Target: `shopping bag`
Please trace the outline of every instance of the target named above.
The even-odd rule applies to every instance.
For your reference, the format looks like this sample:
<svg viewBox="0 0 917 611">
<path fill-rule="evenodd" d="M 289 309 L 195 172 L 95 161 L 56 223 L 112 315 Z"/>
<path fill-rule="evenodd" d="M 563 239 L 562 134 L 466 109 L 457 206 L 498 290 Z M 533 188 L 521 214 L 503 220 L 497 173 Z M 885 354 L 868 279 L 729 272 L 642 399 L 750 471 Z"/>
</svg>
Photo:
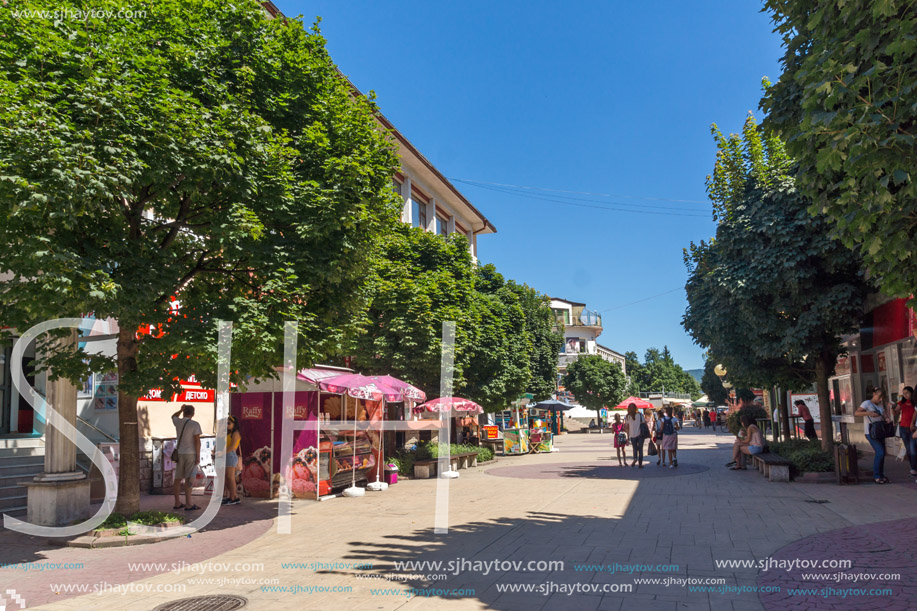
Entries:
<svg viewBox="0 0 917 611">
<path fill-rule="evenodd" d="M 905 445 L 900 437 L 895 437 L 896 440 L 899 447 L 895 458 L 899 461 L 904 461 L 907 455 L 907 450 Z"/>
<path fill-rule="evenodd" d="M 654 456 L 658 454 L 657 450 L 656 445 L 654 442 L 650 441 L 648 446 L 647 455 L 652 456 Z"/>
</svg>

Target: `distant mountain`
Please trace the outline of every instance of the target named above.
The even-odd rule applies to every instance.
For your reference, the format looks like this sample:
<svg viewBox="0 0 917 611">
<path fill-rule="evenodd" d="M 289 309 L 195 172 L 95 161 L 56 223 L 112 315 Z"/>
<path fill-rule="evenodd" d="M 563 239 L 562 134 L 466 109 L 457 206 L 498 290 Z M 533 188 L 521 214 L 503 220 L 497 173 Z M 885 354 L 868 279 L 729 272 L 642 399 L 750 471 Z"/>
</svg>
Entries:
<svg viewBox="0 0 917 611">
<path fill-rule="evenodd" d="M 704 372 L 704 368 L 696 369 L 685 370 L 700 383 L 702 379 Z"/>
</svg>

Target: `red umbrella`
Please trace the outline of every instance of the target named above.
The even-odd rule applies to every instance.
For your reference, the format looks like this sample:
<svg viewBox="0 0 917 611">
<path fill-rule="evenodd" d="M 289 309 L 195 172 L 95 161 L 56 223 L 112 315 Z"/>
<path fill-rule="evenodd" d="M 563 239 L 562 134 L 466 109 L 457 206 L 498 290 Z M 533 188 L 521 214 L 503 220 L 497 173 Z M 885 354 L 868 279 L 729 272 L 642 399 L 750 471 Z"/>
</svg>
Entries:
<svg viewBox="0 0 917 611">
<path fill-rule="evenodd" d="M 656 409 L 656 407 L 650 402 L 646 400 L 631 396 L 619 403 L 614 409 L 627 409 L 630 403 L 634 403 L 638 409 Z"/>
<path fill-rule="evenodd" d="M 419 409 L 424 409 L 431 412 L 449 412 L 453 411 L 467 413 L 483 413 L 483 408 L 479 405 L 471 400 L 458 397 L 444 397 L 429 401 L 419 406 Z"/>
</svg>

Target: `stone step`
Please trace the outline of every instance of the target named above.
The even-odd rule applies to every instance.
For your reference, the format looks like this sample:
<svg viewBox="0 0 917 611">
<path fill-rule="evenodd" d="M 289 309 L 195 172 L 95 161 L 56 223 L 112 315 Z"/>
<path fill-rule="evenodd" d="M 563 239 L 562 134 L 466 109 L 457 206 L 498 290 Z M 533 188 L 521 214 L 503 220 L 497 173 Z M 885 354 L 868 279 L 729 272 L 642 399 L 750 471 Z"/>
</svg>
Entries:
<svg viewBox="0 0 917 611">
<path fill-rule="evenodd" d="M 24 493 L 16 496 L 6 497 L 0 497 L 0 513 L 10 513 L 10 511 L 15 511 L 21 509 L 25 509 L 27 505 L 27 499 L 26 488 L 19 489 Z"/>
<path fill-rule="evenodd" d="M 26 448 L 44 448 L 44 441 L 41 437 L 27 436 L 17 437 L 19 436 L 9 436 L 0 438 L 0 451 L 4 450 Z"/>
<path fill-rule="evenodd" d="M 0 463 L 2 463 L 6 458 L 28 456 L 44 456 L 45 450 L 44 446 L 38 447 L 28 447 L 18 448 L 0 449 Z"/>
<path fill-rule="evenodd" d="M 20 454 L 22 455 L 0 456 L 0 466 L 10 466 L 27 464 L 44 463 L 44 458 L 43 454 Z"/>
<path fill-rule="evenodd" d="M 5 461 L 0 463 L 0 480 L 13 476 L 33 475 L 42 472 L 44 468 L 44 460 L 34 460 L 20 464 L 7 464 Z"/>
<path fill-rule="evenodd" d="M 12 484 L 7 480 L 0 485 L 0 499 L 20 496 L 24 494 L 27 488 L 23 486 Z M 22 480 L 17 478 L 17 482 Z"/>
</svg>

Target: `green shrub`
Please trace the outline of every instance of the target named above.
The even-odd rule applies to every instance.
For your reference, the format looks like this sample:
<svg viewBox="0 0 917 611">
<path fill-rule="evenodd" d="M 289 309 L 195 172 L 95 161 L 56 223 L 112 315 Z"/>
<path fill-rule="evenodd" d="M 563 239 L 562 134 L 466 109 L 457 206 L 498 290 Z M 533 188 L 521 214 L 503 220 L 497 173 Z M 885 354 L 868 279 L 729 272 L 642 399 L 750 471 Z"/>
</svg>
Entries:
<svg viewBox="0 0 917 611">
<path fill-rule="evenodd" d="M 804 439 L 792 439 L 787 441 L 770 443 L 770 451 L 786 459 L 791 462 L 791 474 L 795 476 L 807 472 L 834 472 L 834 458 L 832 454 L 823 450 L 820 441 Z"/>
<path fill-rule="evenodd" d="M 487 447 L 477 447 L 476 449 L 478 454 L 477 459 L 480 462 L 484 462 L 488 461 L 493 460 L 494 456 L 494 452 L 491 448 Z"/>
<path fill-rule="evenodd" d="M 414 454 L 409 451 L 402 451 L 392 457 L 388 457 L 386 460 L 386 464 L 391 463 L 397 466 L 399 474 L 409 478 L 413 472 Z"/>
<path fill-rule="evenodd" d="M 166 523 L 175 522 L 184 523 L 184 517 L 179 515 L 158 511 L 142 511 L 132 515 L 129 519 L 119 513 L 114 513 L 108 516 L 104 522 L 98 526 L 95 530 L 105 530 L 117 528 L 121 529 L 118 534 L 125 536 L 129 534 L 128 529 L 129 523 L 151 526 Z"/>
<path fill-rule="evenodd" d="M 729 431 L 736 436 L 741 429 L 741 418 L 746 414 L 751 415 L 754 420 L 770 418 L 764 408 L 756 405 L 752 405 L 743 407 L 735 412 L 728 414 L 726 422 Z"/>
</svg>

